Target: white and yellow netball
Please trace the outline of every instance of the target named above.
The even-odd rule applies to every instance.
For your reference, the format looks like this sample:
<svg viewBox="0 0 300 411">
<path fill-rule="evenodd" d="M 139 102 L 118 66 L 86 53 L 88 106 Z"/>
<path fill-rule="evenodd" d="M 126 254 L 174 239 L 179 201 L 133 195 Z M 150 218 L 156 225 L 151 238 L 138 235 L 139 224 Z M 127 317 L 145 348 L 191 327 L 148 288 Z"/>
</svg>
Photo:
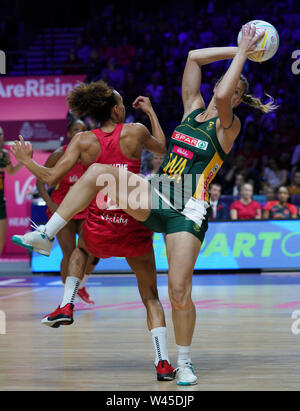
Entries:
<svg viewBox="0 0 300 411">
<path fill-rule="evenodd" d="M 261 20 L 253 20 L 247 23 L 256 27 L 256 32 L 259 33 L 266 29 L 265 34 L 263 38 L 257 42 L 257 48 L 266 49 L 265 51 L 257 52 L 247 57 L 251 60 L 260 63 L 266 61 L 272 58 L 276 53 L 278 49 L 279 45 L 279 36 L 277 31 L 275 27 L 271 24 L 265 21 Z M 240 30 L 237 41 L 239 45 L 242 36 L 242 32 Z"/>
</svg>

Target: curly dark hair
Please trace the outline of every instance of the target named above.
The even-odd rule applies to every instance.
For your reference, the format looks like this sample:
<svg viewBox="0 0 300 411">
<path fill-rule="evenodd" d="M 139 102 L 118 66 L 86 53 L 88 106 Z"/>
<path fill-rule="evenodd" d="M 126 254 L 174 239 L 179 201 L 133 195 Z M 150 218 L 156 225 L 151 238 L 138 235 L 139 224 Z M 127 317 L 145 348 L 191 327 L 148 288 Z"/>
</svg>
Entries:
<svg viewBox="0 0 300 411">
<path fill-rule="evenodd" d="M 105 81 L 99 79 L 99 81 L 90 83 L 90 84 L 81 83 L 70 92 L 67 98 L 67 102 L 68 106 L 74 115 L 80 118 L 86 115 L 89 115 L 101 123 L 107 121 L 111 116 L 111 108 L 117 104 L 116 95 L 113 88 L 109 86 Z"/>
</svg>

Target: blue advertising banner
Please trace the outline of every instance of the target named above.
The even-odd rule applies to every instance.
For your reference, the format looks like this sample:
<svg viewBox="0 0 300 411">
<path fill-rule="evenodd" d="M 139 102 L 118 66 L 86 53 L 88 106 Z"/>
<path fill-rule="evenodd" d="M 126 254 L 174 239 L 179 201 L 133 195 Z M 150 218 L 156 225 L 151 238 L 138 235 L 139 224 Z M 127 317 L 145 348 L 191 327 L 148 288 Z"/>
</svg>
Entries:
<svg viewBox="0 0 300 411">
<path fill-rule="evenodd" d="M 195 270 L 236 269 L 300 269 L 300 220 L 273 220 L 271 221 L 247 221 L 225 222 L 210 222 L 208 231 L 196 264 Z M 56 240 L 50 257 L 45 257 L 33 252 L 32 261 L 32 272 L 58 272 L 62 255 L 59 245 Z M 105 272 L 131 272 L 125 258 L 111 258 L 101 260 L 95 270 Z M 163 235 L 154 233 L 154 247 L 156 259 L 157 271 L 164 271 L 168 269 Z"/>
</svg>

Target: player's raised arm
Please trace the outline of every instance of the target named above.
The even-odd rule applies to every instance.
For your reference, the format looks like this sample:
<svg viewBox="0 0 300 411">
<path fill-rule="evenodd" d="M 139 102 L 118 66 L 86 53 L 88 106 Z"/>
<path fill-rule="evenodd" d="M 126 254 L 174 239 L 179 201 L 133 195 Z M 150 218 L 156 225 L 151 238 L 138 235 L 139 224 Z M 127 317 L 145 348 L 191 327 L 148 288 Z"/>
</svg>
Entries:
<svg viewBox="0 0 300 411">
<path fill-rule="evenodd" d="M 81 145 L 80 138 L 82 133 L 78 133 L 72 140 L 69 144 L 64 154 L 55 165 L 54 167 L 50 168 L 42 166 L 37 163 L 32 159 L 30 154 L 27 149 L 23 138 L 19 135 L 19 141 L 15 141 L 14 145 L 12 146 L 11 151 L 19 162 L 24 165 L 27 169 L 41 181 L 49 186 L 52 186 L 59 182 L 62 177 L 71 170 L 80 157 L 81 151 L 80 143 Z"/>
<path fill-rule="evenodd" d="M 240 123 L 237 117 L 233 115 L 232 98 L 235 93 L 239 94 L 239 90 L 236 89 L 246 60 L 249 55 L 257 51 L 256 43 L 263 37 L 265 33 L 256 34 L 255 26 L 247 25 L 249 26 L 243 26 L 242 31 L 242 38 L 240 44 L 229 68 L 217 86 L 215 94 L 215 99 L 216 103 L 221 126 L 225 130 L 225 134 L 230 141 L 230 147 L 240 130 Z"/>
<path fill-rule="evenodd" d="M 150 99 L 148 97 L 140 96 L 133 102 L 133 107 L 136 109 L 142 109 L 146 113 L 150 120 L 151 124 L 152 131 L 152 135 L 144 126 L 140 125 L 141 128 L 145 129 L 144 132 L 143 143 L 146 149 L 154 153 L 161 154 L 166 154 L 166 140 L 165 135 L 161 127 L 157 116 L 152 106 Z"/>
<path fill-rule="evenodd" d="M 213 48 L 208 48 L 193 50 L 189 52 L 182 80 L 182 97 L 184 108 L 184 118 L 192 111 L 198 108 L 204 108 L 205 104 L 200 91 L 202 77 L 201 68 L 202 66 L 219 60 L 230 59 L 234 57 L 238 47 L 215 47 Z"/>
</svg>

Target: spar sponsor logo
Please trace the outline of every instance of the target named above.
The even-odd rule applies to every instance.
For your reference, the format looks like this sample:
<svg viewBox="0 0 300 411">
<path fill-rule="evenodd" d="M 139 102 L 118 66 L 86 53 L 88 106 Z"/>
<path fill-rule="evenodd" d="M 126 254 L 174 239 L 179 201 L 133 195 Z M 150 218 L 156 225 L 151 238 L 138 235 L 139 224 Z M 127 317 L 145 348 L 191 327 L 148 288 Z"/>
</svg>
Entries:
<svg viewBox="0 0 300 411">
<path fill-rule="evenodd" d="M 172 136 L 173 139 L 183 142 L 191 146 L 198 148 L 202 150 L 206 150 L 208 146 L 208 142 L 189 136 L 175 131 Z"/>
<path fill-rule="evenodd" d="M 35 79 L 28 79 L 20 80 L 20 82 L 14 83 L 10 83 L 6 79 L 5 83 L 0 81 L 0 98 L 9 98 L 13 97 L 20 98 L 45 97 L 54 97 L 65 96 L 73 89 L 77 82 L 63 81 L 58 77 L 56 79 L 55 77 L 50 79 L 43 78 Z"/>
</svg>

